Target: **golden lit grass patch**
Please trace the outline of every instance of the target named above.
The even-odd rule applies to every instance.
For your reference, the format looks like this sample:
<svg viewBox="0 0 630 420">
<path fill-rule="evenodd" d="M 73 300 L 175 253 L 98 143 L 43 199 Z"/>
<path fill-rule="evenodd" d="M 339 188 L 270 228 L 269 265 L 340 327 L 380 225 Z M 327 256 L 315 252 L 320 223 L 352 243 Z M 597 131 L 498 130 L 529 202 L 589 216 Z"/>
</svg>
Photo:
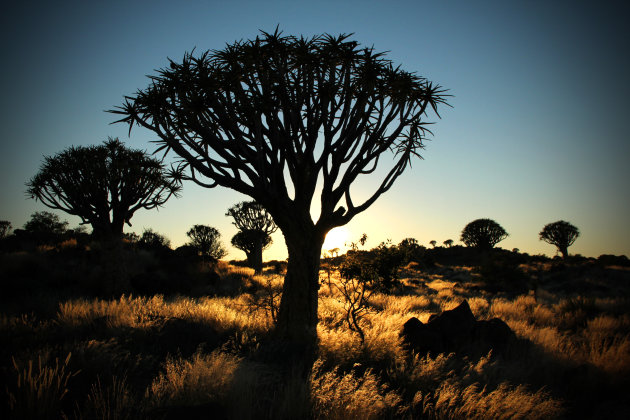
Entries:
<svg viewBox="0 0 630 420">
<path fill-rule="evenodd" d="M 436 306 L 430 297 L 422 295 L 395 296 L 378 293 L 371 297 L 370 302 L 376 301 L 385 313 L 402 313 L 425 312 Z"/>
<path fill-rule="evenodd" d="M 359 378 L 352 373 L 341 374 L 336 368 L 328 372 L 321 372 L 322 361 L 318 360 L 314 365 L 310 388 L 314 419 L 379 419 L 396 413 L 400 408 L 402 400 L 398 394 L 379 381 L 375 374 L 368 368 Z"/>
<path fill-rule="evenodd" d="M 497 317 L 506 321 L 510 319 L 520 320 L 531 315 L 534 309 L 538 304 L 533 296 L 529 295 L 520 295 L 515 300 L 499 299 L 495 299 L 491 301 L 490 313 L 491 317 Z"/>
<path fill-rule="evenodd" d="M 356 360 L 360 359 L 362 352 L 362 348 L 359 337 L 348 329 L 341 326 L 337 328 L 328 328 L 320 324 L 318 327 L 319 351 L 320 357 L 335 364 L 342 365 L 352 364 Z"/>
<path fill-rule="evenodd" d="M 164 371 L 155 378 L 147 391 L 148 398 L 153 406 L 189 405 L 195 405 L 220 400 L 226 397 L 231 387 L 235 372 L 242 360 L 235 356 L 217 351 L 207 355 L 197 353 L 189 359 L 177 359 L 169 357 L 165 364 Z"/>
<path fill-rule="evenodd" d="M 472 297 L 467 300 L 470 307 L 471 311 L 477 319 L 482 319 L 487 317 L 488 312 L 490 308 L 490 304 L 486 298 L 480 297 Z"/>
<path fill-rule="evenodd" d="M 88 324 L 99 318 L 105 318 L 107 328 L 114 328 L 120 327 L 143 328 L 154 326 L 158 321 L 173 318 L 187 319 L 209 325 L 218 332 L 223 332 L 238 329 L 250 331 L 266 331 L 270 326 L 269 320 L 264 317 L 251 317 L 243 309 L 243 303 L 237 298 L 208 298 L 194 299 L 181 297 L 167 302 L 160 294 L 149 298 L 143 297 L 129 297 L 123 296 L 117 300 L 98 300 L 89 301 L 82 299 L 61 303 L 57 316 L 57 322 L 68 327 L 76 327 L 80 325 Z"/>
<path fill-rule="evenodd" d="M 455 286 L 456 282 L 448 281 L 441 278 L 442 276 L 437 275 L 433 275 L 431 280 L 426 282 L 426 286 L 437 291 L 448 290 L 452 289 Z"/>
<path fill-rule="evenodd" d="M 507 383 L 501 383 L 495 390 L 488 390 L 478 384 L 473 384 L 466 387 L 454 380 L 444 382 L 433 394 L 423 395 L 419 392 L 414 399 L 415 404 L 426 417 L 432 418 L 493 419 L 545 419 L 562 417 L 563 411 L 562 404 L 544 391 L 530 392 L 524 385 L 512 386 Z"/>
</svg>

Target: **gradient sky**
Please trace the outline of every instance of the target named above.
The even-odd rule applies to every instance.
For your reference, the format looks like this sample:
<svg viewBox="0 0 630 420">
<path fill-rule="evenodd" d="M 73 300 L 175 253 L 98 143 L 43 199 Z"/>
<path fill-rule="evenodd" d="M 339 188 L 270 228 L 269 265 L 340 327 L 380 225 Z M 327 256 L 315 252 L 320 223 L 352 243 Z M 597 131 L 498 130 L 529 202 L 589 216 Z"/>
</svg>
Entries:
<svg viewBox="0 0 630 420">
<path fill-rule="evenodd" d="M 537 1 L 339 1 L 106 1 L 8 1 L 3 4 L 0 22 L 2 65 L 0 69 L 0 218 L 20 228 L 33 212 L 49 209 L 25 196 L 25 182 L 36 173 L 44 155 L 52 155 L 70 146 L 102 143 L 108 136 L 120 137 L 128 146 L 153 151 L 153 133 L 136 128 L 128 138 L 126 125 L 110 125 L 115 117 L 103 111 L 121 104 L 124 96 L 148 85 L 147 75 L 167 64 L 167 57 L 179 60 L 187 50 L 219 49 L 236 40 L 256 37 L 259 29 L 272 31 L 278 24 L 285 34 L 355 33 L 353 39 L 387 53 L 390 60 L 449 89 L 453 108 L 444 108 L 421 160 L 416 160 L 388 193 L 348 225 L 353 240 L 365 231 L 369 238 L 367 249 L 388 238 L 396 242 L 412 236 L 427 247 L 429 241 L 458 240 L 463 226 L 477 218 L 493 218 L 511 234 L 499 247 L 555 256 L 555 248 L 537 239 L 544 224 L 562 219 L 577 225 L 582 235 L 568 251 L 588 256 L 630 254 L 630 164 L 630 146 L 626 124 L 630 112 L 630 14 L 625 2 Z M 229 206 L 248 198 L 224 188 L 206 189 L 187 183 L 181 199 L 173 199 L 158 211 L 137 211 L 127 232 L 151 228 L 169 237 L 175 247 L 186 241 L 185 232 L 195 223 L 218 227 L 226 244 L 237 230 L 224 214 Z M 286 249 L 279 231 L 264 259 L 286 258 Z M 228 258 L 245 258 L 242 252 L 230 247 Z M 58 213 L 75 225 L 80 220 Z"/>
</svg>

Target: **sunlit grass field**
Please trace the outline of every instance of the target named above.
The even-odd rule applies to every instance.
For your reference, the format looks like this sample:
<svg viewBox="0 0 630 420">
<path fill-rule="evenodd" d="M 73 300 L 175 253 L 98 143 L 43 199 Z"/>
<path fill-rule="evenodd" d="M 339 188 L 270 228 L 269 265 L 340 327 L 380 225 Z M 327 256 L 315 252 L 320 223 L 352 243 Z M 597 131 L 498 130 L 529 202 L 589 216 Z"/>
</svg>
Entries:
<svg viewBox="0 0 630 420">
<path fill-rule="evenodd" d="M 364 342 L 345 322 L 345 301 L 333 283 L 339 280 L 323 273 L 320 291 L 319 356 L 306 381 L 297 373 L 281 372 L 281 362 L 274 359 L 270 334 L 282 287 L 283 275 L 269 272 L 255 277 L 252 271 L 220 262 L 217 269 L 222 287 L 209 294 L 196 296 L 123 296 L 114 299 L 80 298 L 62 299 L 37 311 L 22 312 L 13 305 L 0 317 L 2 390 L 4 397 L 3 418 L 133 419 L 139 418 L 328 419 L 446 419 L 627 418 L 630 414 L 630 317 L 629 284 L 617 289 L 606 288 L 606 279 L 582 278 L 582 283 L 597 283 L 596 292 L 584 296 L 573 290 L 539 282 L 536 287 L 518 294 L 485 290 L 472 267 L 436 266 L 425 270 L 412 263 L 401 271 L 401 286 L 389 294 L 373 293 L 360 323 L 365 336 Z M 406 350 L 399 335 L 403 324 L 412 316 L 426 322 L 430 316 L 454 307 L 466 298 L 477 320 L 501 318 L 521 340 L 501 358 L 490 353 L 476 360 L 452 354 L 415 355 Z M 626 267 L 608 267 L 616 282 L 630 281 Z M 550 267 L 521 267 L 524 273 L 534 269 L 552 272 Z"/>
</svg>

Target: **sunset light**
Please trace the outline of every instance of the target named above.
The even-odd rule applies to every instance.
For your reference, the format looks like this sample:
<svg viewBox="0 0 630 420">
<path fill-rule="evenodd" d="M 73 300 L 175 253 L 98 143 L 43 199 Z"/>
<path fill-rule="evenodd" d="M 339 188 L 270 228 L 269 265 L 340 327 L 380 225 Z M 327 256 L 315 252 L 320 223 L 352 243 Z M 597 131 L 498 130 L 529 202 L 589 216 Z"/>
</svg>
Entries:
<svg viewBox="0 0 630 420">
<path fill-rule="evenodd" d="M 7 1 L 0 15 L 3 63 L 0 81 L 0 419 L 418 419 L 630 419 L 630 365 L 630 145 L 627 122 L 630 111 L 630 7 L 623 1 L 516 0 L 384 1 L 193 0 L 185 1 Z"/>
<path fill-rule="evenodd" d="M 350 232 L 345 226 L 341 226 L 333 229 L 326 234 L 326 238 L 321 251 L 327 251 L 336 250 L 336 253 L 340 254 L 345 252 L 350 244 Z"/>
</svg>

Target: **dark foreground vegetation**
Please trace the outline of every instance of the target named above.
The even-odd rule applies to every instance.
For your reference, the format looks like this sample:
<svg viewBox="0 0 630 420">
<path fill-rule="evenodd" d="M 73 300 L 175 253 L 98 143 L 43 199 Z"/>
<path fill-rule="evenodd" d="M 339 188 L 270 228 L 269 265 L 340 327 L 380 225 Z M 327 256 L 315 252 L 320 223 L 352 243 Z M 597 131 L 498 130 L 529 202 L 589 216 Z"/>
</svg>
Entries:
<svg viewBox="0 0 630 420">
<path fill-rule="evenodd" d="M 56 243 L 24 248 L 5 242 L 0 259 L 0 275 L 2 279 L 0 373 L 2 384 L 1 418 L 239 418 L 413 418 L 627 418 L 630 411 L 626 396 L 630 390 L 630 268 L 626 257 L 602 256 L 596 259 L 577 257 L 551 259 L 498 249 L 483 251 L 460 247 L 424 249 L 410 241 L 323 259 L 319 297 L 319 355 L 307 378 L 286 369 L 270 332 L 277 316 L 286 263 L 270 262 L 259 277 L 239 263 L 214 262 L 161 244 L 125 242 L 116 271 L 111 269 L 106 252 L 86 235 L 76 235 Z M 478 323 L 498 317 L 512 330 L 517 340 L 490 352 L 412 353 L 399 334 L 412 316 L 421 322 L 460 305 L 465 299 Z M 124 281 L 113 281 L 113 276 L 124 276 Z"/>
</svg>

